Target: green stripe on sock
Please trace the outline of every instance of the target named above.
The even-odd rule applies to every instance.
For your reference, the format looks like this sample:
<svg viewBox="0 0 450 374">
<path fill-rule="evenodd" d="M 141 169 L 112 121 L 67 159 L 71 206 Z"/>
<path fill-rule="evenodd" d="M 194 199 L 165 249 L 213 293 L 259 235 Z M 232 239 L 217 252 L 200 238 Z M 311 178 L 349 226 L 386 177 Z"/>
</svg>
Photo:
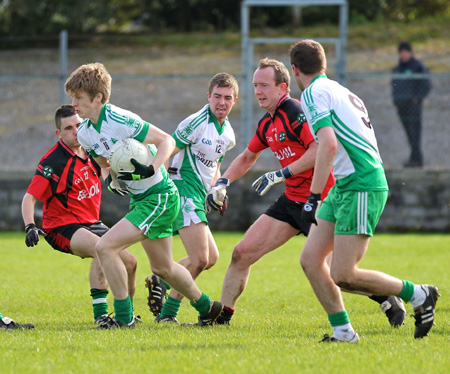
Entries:
<svg viewBox="0 0 450 374">
<path fill-rule="evenodd" d="M 167 300 L 164 304 L 161 311 L 161 317 L 166 317 L 168 316 L 177 317 L 181 304 L 182 301 L 169 296 Z"/>
<path fill-rule="evenodd" d="M 198 311 L 201 316 L 206 314 L 209 311 L 211 299 L 210 301 L 210 297 L 203 293 L 199 300 L 195 302 L 191 302 L 191 305 Z"/>
<path fill-rule="evenodd" d="M 126 297 L 128 298 L 122 300 L 118 300 L 114 299 L 114 308 L 115 314 L 114 318 L 118 321 L 124 324 L 127 324 L 131 322 L 133 314 L 130 296 Z"/>
<path fill-rule="evenodd" d="M 403 280 L 403 288 L 401 292 L 398 296 L 399 297 L 405 302 L 409 302 L 412 298 L 414 294 L 414 290 L 415 286 L 413 282 Z"/>
<path fill-rule="evenodd" d="M 346 310 L 340 312 L 328 315 L 328 318 L 330 323 L 332 327 L 344 325 L 348 323 L 350 323 L 350 318 L 349 320 L 348 314 Z"/>
</svg>

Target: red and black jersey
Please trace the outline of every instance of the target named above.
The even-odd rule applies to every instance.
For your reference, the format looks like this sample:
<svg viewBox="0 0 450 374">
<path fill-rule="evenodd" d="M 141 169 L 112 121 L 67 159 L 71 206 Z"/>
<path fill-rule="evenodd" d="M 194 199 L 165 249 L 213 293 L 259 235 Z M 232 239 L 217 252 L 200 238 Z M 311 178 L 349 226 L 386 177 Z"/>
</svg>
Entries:
<svg viewBox="0 0 450 374">
<path fill-rule="evenodd" d="M 275 156 L 279 161 L 282 167 L 286 167 L 301 157 L 306 151 L 310 143 L 314 141 L 304 114 L 302 110 L 300 101 L 292 98 L 288 94 L 281 98 L 273 117 L 268 113 L 259 121 L 256 132 L 249 144 L 248 148 L 252 153 L 257 153 L 269 147 Z M 310 193 L 310 189 L 313 175 L 313 169 L 311 169 L 287 179 L 285 182 L 286 186 L 286 195 L 290 201 L 306 202 L 307 198 Z M 322 195 L 323 200 L 326 196 L 330 188 L 334 185 L 335 179 L 331 173 Z"/>
<path fill-rule="evenodd" d="M 101 168 L 89 157 L 83 159 L 77 156 L 61 139 L 42 157 L 27 192 L 43 202 L 43 228 L 48 229 L 74 223 L 93 223 L 99 220 L 101 197 L 101 182 L 100 178 Z"/>
</svg>

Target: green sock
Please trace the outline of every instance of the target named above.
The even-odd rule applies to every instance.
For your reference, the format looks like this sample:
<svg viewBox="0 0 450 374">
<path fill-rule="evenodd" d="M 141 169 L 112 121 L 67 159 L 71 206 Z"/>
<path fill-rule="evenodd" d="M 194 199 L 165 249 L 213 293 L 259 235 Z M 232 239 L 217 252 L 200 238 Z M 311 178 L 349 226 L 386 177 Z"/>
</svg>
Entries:
<svg viewBox="0 0 450 374">
<path fill-rule="evenodd" d="M 0 311 L 0 319 L 4 318 L 3 317 Z"/>
<path fill-rule="evenodd" d="M 96 319 L 103 315 L 108 314 L 107 298 L 108 290 L 102 289 L 98 289 L 92 288 L 91 291 L 90 296 L 92 297 L 93 301 L 93 305 L 94 319 Z"/>
<path fill-rule="evenodd" d="M 182 301 L 169 296 L 167 300 L 163 305 L 161 312 L 161 317 L 166 317 L 168 316 L 177 317 L 181 304 Z"/>
<path fill-rule="evenodd" d="M 340 312 L 328 315 L 328 318 L 330 323 L 332 327 L 346 325 L 344 324 L 350 323 L 350 318 L 349 320 L 348 314 L 346 310 Z"/>
<path fill-rule="evenodd" d="M 162 283 L 166 289 L 166 290 L 170 290 L 171 288 L 171 286 L 166 282 L 162 279 L 160 277 L 160 279 Z"/>
<path fill-rule="evenodd" d="M 127 324 L 131 322 L 133 315 L 132 307 L 131 302 L 130 296 L 129 295 L 126 299 L 120 300 L 114 299 L 114 304 L 115 316 L 114 318 L 118 321 L 124 324 Z"/>
<path fill-rule="evenodd" d="M 191 305 L 199 312 L 200 316 L 206 315 L 209 310 L 210 306 L 211 299 L 205 294 L 203 292 L 199 300 L 195 302 L 191 302 Z"/>
<path fill-rule="evenodd" d="M 403 280 L 403 288 L 400 294 L 398 295 L 403 301 L 408 302 L 411 300 L 414 294 L 414 290 L 415 286 L 413 282 Z"/>
</svg>

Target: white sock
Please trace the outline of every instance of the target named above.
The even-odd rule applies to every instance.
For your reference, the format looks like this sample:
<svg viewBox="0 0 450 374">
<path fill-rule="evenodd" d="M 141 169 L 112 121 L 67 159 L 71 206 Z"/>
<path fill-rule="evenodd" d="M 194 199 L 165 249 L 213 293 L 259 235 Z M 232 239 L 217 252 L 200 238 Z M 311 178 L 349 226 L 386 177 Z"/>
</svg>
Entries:
<svg viewBox="0 0 450 374">
<path fill-rule="evenodd" d="M 334 337 L 339 340 L 351 340 L 355 334 L 355 332 L 351 324 L 352 323 L 346 323 L 348 324 L 333 327 L 333 337 Z"/>
<path fill-rule="evenodd" d="M 414 292 L 412 299 L 411 298 L 410 302 L 414 309 L 421 305 L 425 302 L 426 296 L 425 292 L 420 285 L 415 285 Z"/>
</svg>

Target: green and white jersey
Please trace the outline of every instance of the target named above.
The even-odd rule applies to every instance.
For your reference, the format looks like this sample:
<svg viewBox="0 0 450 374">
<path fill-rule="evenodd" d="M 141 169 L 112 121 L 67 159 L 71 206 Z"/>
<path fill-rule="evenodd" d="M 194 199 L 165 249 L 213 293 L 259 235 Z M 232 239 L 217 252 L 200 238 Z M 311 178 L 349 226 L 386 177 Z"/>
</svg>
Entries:
<svg viewBox="0 0 450 374">
<path fill-rule="evenodd" d="M 208 103 L 202 109 L 186 118 L 180 123 L 172 136 L 176 142 L 176 146 L 182 150 L 175 155 L 170 166 L 178 169 L 177 175 L 171 175 L 182 196 L 195 197 L 203 201 L 210 188 L 217 169 L 218 162 L 222 162 L 224 156 L 227 151 L 235 146 L 235 134 L 227 118 L 221 127 L 216 118 L 211 112 Z"/>
<path fill-rule="evenodd" d="M 319 75 L 313 79 L 310 86 L 304 90 L 301 96 L 302 107 L 304 111 L 312 133 L 317 141 L 316 133 L 320 128 L 328 126 L 333 128 L 338 141 L 337 153 L 334 162 L 334 174 L 336 178 L 336 187 L 345 190 L 365 191 L 374 190 L 387 190 L 388 186 L 373 127 L 369 119 L 367 110 L 362 100 L 346 88 L 342 86 L 337 82 L 329 79 L 324 75 Z"/>
<path fill-rule="evenodd" d="M 79 142 L 94 158 L 100 156 L 108 159 L 112 146 L 118 141 L 125 138 L 134 138 L 141 142 L 145 139 L 149 129 L 149 123 L 142 120 L 139 116 L 132 112 L 120 108 L 111 104 L 105 104 L 102 108 L 97 124 L 93 124 L 88 118 L 84 119 L 78 130 L 77 138 Z M 173 185 L 163 165 L 153 177 L 137 181 L 124 181 L 128 188 L 132 197 L 136 199 L 140 199 L 139 194 L 158 193 L 173 189 Z M 153 155 L 155 155 L 157 150 L 155 145 L 148 145 Z"/>
</svg>

